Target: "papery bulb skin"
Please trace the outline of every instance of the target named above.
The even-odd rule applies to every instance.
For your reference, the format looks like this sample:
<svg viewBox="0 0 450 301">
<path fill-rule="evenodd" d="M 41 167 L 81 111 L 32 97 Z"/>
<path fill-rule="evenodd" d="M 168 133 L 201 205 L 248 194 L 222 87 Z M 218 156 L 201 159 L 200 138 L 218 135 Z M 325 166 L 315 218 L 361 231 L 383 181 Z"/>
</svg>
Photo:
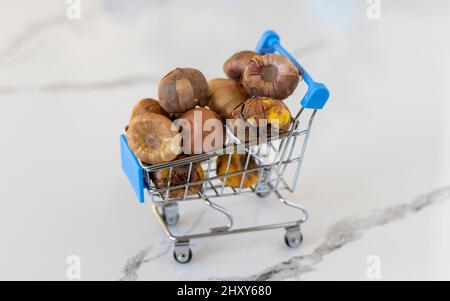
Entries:
<svg viewBox="0 0 450 301">
<path fill-rule="evenodd" d="M 208 81 L 209 89 L 208 97 L 209 95 L 208 106 L 209 108 L 217 113 L 225 120 L 231 118 L 231 114 L 234 109 L 241 104 L 246 101 L 249 97 L 246 92 L 242 85 L 238 82 L 234 80 L 228 79 L 215 79 Z"/>
<path fill-rule="evenodd" d="M 169 118 L 159 114 L 147 112 L 131 119 L 126 135 L 127 141 L 130 148 L 133 152 L 141 161 L 152 165 L 172 161 L 181 153 L 181 136 L 178 132 L 178 130 Z"/>
<path fill-rule="evenodd" d="M 130 118 L 130 120 L 140 115 L 147 113 L 154 113 L 162 115 L 166 117 L 170 117 L 169 113 L 166 112 L 160 105 L 159 101 L 149 98 L 145 98 L 141 100 L 133 107 L 133 109 Z"/>
<path fill-rule="evenodd" d="M 253 57 L 260 54 L 253 51 L 248 50 L 244 50 L 236 53 L 227 60 L 223 65 L 223 69 L 228 78 L 240 81 L 243 73 L 245 69 L 250 62 Z"/>
<path fill-rule="evenodd" d="M 249 96 L 254 97 L 262 96 L 267 97 L 272 97 L 280 100 L 284 100 L 294 92 L 301 78 L 298 70 L 292 62 L 285 56 L 278 54 L 269 54 L 262 56 L 254 56 L 244 71 L 242 78 L 242 83 Z"/>
<path fill-rule="evenodd" d="M 170 72 L 164 77 L 160 81 L 158 89 L 158 95 L 161 107 L 169 113 L 183 113 L 197 106 L 204 106 L 207 104 L 208 94 L 208 85 L 205 77 L 199 70 L 191 68 L 176 68 Z"/>
</svg>

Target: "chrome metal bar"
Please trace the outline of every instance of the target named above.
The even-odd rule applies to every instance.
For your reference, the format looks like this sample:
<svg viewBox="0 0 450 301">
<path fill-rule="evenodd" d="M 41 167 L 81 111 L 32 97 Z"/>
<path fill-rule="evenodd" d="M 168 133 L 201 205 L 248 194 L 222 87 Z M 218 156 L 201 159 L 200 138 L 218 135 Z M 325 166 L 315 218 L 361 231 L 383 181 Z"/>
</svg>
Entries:
<svg viewBox="0 0 450 301">
<path fill-rule="evenodd" d="M 293 192 L 295 189 L 298 181 L 297 181 L 299 174 L 301 166 L 304 156 L 307 144 L 311 130 L 313 121 L 317 111 L 315 109 L 311 115 L 308 125 L 308 129 L 304 139 L 300 155 L 300 160 L 298 160 L 297 165 L 295 170 L 295 174 L 293 180 L 290 191 Z"/>
<path fill-rule="evenodd" d="M 256 184 L 244 190 L 239 194 L 235 191 L 225 192 L 221 195 L 216 195 L 213 191 L 213 194 L 209 194 L 207 189 L 204 195 L 207 196 L 210 200 L 226 197 L 241 195 L 250 195 L 256 192 L 270 192 L 272 191 L 269 187 L 261 188 L 257 191 L 254 187 Z M 153 203 L 159 206 L 163 206 L 169 202 L 182 202 L 178 199 L 174 199 L 166 200 L 158 194 L 156 194 L 152 202 Z M 285 183 L 287 182 L 283 181 L 282 182 L 285 186 L 279 185 L 278 190 L 281 192 L 286 191 L 290 191 L 290 186 Z M 196 195 L 194 196 L 188 196 L 183 202 L 197 201 L 201 198 Z M 156 198 L 157 195 L 160 199 Z"/>
<path fill-rule="evenodd" d="M 208 181 L 211 187 L 214 191 L 216 194 L 216 196 L 220 196 L 218 192 L 214 186 L 211 180 Z"/>
<path fill-rule="evenodd" d="M 295 208 L 301 211 L 302 213 L 302 218 L 301 218 L 297 221 L 298 223 L 299 224 L 303 223 L 307 221 L 309 217 L 309 215 L 307 211 L 304 207 L 300 205 L 289 201 L 281 195 L 279 191 L 275 190 L 274 192 L 282 203 L 290 207 Z"/>
<path fill-rule="evenodd" d="M 246 161 L 244 169 L 244 173 L 242 174 L 239 188 L 239 194 L 242 190 L 242 189 L 246 174 L 248 166 L 251 156 L 250 150 L 248 150 L 247 155 Z"/>
<path fill-rule="evenodd" d="M 279 184 L 280 180 L 284 174 L 288 165 L 287 163 L 284 163 L 282 168 L 281 169 L 281 170 L 277 175 L 278 178 L 276 183 L 274 187 L 275 191 L 277 189 Z M 287 160 L 289 160 L 291 159 L 296 145 L 296 141 L 298 136 L 295 136 L 293 139 L 291 147 L 288 155 Z M 286 147 L 288 147 L 287 145 Z"/>
<path fill-rule="evenodd" d="M 188 183 L 189 184 L 191 176 L 192 170 L 193 162 L 190 162 L 189 165 L 188 177 L 187 177 L 185 190 L 184 193 L 183 200 L 185 200 L 188 192 L 189 187 Z"/>
<path fill-rule="evenodd" d="M 170 167 L 169 171 L 169 175 L 168 180 L 167 188 L 170 188 L 171 181 L 173 169 L 173 167 Z M 167 189 L 165 197 L 167 200 L 169 197 L 169 191 L 171 190 Z"/>
<path fill-rule="evenodd" d="M 223 194 L 225 186 L 226 181 L 228 176 L 229 170 L 229 168 L 231 160 L 232 153 L 231 152 L 228 156 L 228 159 L 226 168 L 221 189 L 221 194 Z"/>
<path fill-rule="evenodd" d="M 295 122 L 299 120 L 299 118 L 304 110 L 304 106 L 303 108 L 302 106 L 296 115 L 294 119 Z"/>
<path fill-rule="evenodd" d="M 285 145 L 282 150 L 282 154 L 281 154 L 279 159 L 278 162 L 276 169 L 276 175 L 279 175 L 279 171 L 281 167 L 281 163 L 282 164 L 285 157 L 286 152 L 292 137 L 292 132 L 293 134 L 292 130 L 287 137 L 288 138 L 284 138 L 287 140 Z"/>
<path fill-rule="evenodd" d="M 229 220 L 229 222 L 227 226 L 211 228 L 210 232 L 198 233 L 199 234 L 182 235 L 178 236 L 172 233 L 169 227 L 163 218 L 161 214 L 155 205 L 152 207 L 154 212 L 168 237 L 174 241 L 187 241 L 193 239 L 203 238 L 224 235 L 236 234 L 250 232 L 267 230 L 285 228 L 285 229 L 299 226 L 301 224 L 307 221 L 309 217 L 308 213 L 305 208 L 297 204 L 289 202 L 278 193 L 276 192 L 281 202 L 290 207 L 295 208 L 301 211 L 303 215 L 300 219 L 293 221 L 283 222 L 257 226 L 240 228 L 236 229 L 231 229 L 233 225 L 233 218 L 226 209 L 216 204 L 209 201 L 212 205 L 210 207 L 215 209 L 227 216 Z"/>
<path fill-rule="evenodd" d="M 206 184 L 209 180 L 210 173 L 211 169 L 211 165 L 212 159 L 211 157 L 208 161 L 208 165 L 205 178 L 203 182 L 201 191 L 205 191 L 204 190 L 206 186 Z"/>
<path fill-rule="evenodd" d="M 204 200 L 205 203 L 211 208 L 223 214 L 227 217 L 228 221 L 228 223 L 226 226 L 222 226 L 210 228 L 211 232 L 222 232 L 227 231 L 232 228 L 234 222 L 231 213 L 223 207 L 209 200 L 209 198 L 202 196 Z"/>
<path fill-rule="evenodd" d="M 197 185 L 201 185 L 207 181 L 220 180 L 220 185 L 213 185 L 220 190 L 223 185 L 223 176 L 216 176 L 218 175 L 204 179 L 196 181 L 191 181 L 190 183 L 186 183 L 177 185 L 174 185 L 169 188 L 166 187 L 157 189 L 151 189 L 152 192 L 159 193 L 165 192 L 168 190 L 172 190 L 183 189 L 187 187 Z M 278 165 L 278 161 L 272 163 L 263 165 L 261 164 L 256 167 L 252 168 L 247 168 L 247 170 L 241 170 L 230 173 L 228 173 L 228 177 L 234 176 L 238 176 L 244 173 L 257 172 L 263 169 L 269 169 L 274 167 Z M 283 164 L 289 164 L 298 160 L 297 158 L 295 159 L 286 160 L 281 162 Z"/>
<path fill-rule="evenodd" d="M 263 175 L 264 171 L 265 173 L 265 168 L 264 168 L 260 169 L 260 170 L 257 183 L 255 189 L 255 191 L 259 191 L 260 189 L 261 182 Z"/>
</svg>

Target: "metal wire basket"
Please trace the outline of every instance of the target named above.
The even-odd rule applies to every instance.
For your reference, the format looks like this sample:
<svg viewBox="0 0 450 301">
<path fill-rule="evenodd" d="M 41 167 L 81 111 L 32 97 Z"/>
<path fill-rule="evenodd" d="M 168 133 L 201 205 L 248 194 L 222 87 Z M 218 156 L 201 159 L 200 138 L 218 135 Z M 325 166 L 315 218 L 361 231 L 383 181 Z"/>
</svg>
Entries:
<svg viewBox="0 0 450 301">
<path fill-rule="evenodd" d="M 277 52 L 288 57 L 297 67 L 308 87 L 308 91 L 302 99 L 300 108 L 295 116 L 288 132 L 275 137 L 270 137 L 263 141 L 252 140 L 247 142 L 241 142 L 227 127 L 227 143 L 225 147 L 210 153 L 192 156 L 182 159 L 155 165 L 147 165 L 139 161 L 129 148 L 124 134 L 121 135 L 121 151 L 122 167 L 130 182 L 140 202 L 143 203 L 147 197 L 151 200 L 153 211 L 170 239 L 174 241 L 174 259 L 181 263 L 188 263 L 192 257 L 190 241 L 195 239 L 230 234 L 282 228 L 286 229 L 285 242 L 290 248 L 299 246 L 303 238 L 300 225 L 308 220 L 308 214 L 305 208 L 284 198 L 280 192 L 285 191 L 293 192 L 295 190 L 306 147 L 311 130 L 312 123 L 318 109 L 322 109 L 329 97 L 328 89 L 323 84 L 315 82 L 305 69 L 281 46 L 279 37 L 274 31 L 266 31 L 255 49 L 259 53 L 272 53 Z M 264 198 L 273 192 L 282 203 L 301 212 L 300 218 L 292 221 L 241 228 L 235 228 L 232 214 L 225 208 L 212 201 L 216 198 L 246 194 L 252 193 Z M 201 200 L 208 206 L 226 216 L 228 223 L 223 226 L 210 228 L 207 232 L 185 235 L 175 235 L 170 229 L 179 219 L 178 202 Z M 230 166 L 233 154 L 238 151 L 245 156 L 245 167 L 238 171 L 231 171 Z M 170 180 L 174 170 L 185 169 L 187 176 L 182 183 L 172 184 Z M 158 172 L 164 172 L 168 180 L 162 185 L 156 185 L 153 175 Z M 225 170 L 218 173 L 215 161 L 220 157 L 227 162 Z M 243 184 L 248 174 L 257 175 L 257 180 L 251 187 Z M 205 174 L 200 178 L 194 177 L 195 171 L 200 165 Z M 240 179 L 240 185 L 228 186 L 227 179 Z M 197 188 L 193 194 L 191 190 L 193 186 Z M 252 159 L 257 163 L 249 166 Z"/>
</svg>

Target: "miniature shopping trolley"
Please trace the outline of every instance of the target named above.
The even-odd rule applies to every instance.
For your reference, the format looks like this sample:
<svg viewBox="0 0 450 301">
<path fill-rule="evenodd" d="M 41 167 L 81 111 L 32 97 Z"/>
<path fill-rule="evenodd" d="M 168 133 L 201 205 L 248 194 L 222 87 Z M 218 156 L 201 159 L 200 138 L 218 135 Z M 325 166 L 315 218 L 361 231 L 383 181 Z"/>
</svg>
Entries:
<svg viewBox="0 0 450 301">
<path fill-rule="evenodd" d="M 329 92 L 325 85 L 314 81 L 308 73 L 280 43 L 280 37 L 273 31 L 267 31 L 263 35 L 256 48 L 256 52 L 263 53 L 279 53 L 288 57 L 299 70 L 308 86 L 308 90 L 302 99 L 300 108 L 295 116 L 288 132 L 266 139 L 262 144 L 252 141 L 242 142 L 227 127 L 227 144 L 222 149 L 209 153 L 189 157 L 165 163 L 154 165 L 147 165 L 141 162 L 133 153 L 128 146 L 125 134 L 121 135 L 121 153 L 122 167 L 140 202 L 144 203 L 146 199 L 150 199 L 154 213 L 161 224 L 166 234 L 174 243 L 174 259 L 180 263 L 188 263 L 192 257 L 190 245 L 191 240 L 222 235 L 274 229 L 285 229 L 285 242 L 290 248 L 299 246 L 303 238 L 300 226 L 308 220 L 308 214 L 305 208 L 298 204 L 289 201 L 280 194 L 284 191 L 293 192 L 296 187 L 299 174 L 314 117 L 319 109 L 323 108 L 329 97 Z M 218 198 L 246 194 L 255 194 L 261 197 L 267 196 L 272 193 L 284 204 L 299 211 L 301 215 L 298 220 L 240 228 L 234 228 L 233 214 L 213 201 Z M 227 218 L 228 224 L 211 228 L 208 232 L 180 235 L 175 235 L 171 230 L 171 226 L 175 225 L 179 219 L 178 203 L 195 200 L 204 202 L 206 206 L 223 214 Z M 246 155 L 245 169 L 231 173 L 230 166 L 231 156 L 237 148 Z M 173 185 L 169 182 L 174 169 L 179 167 L 188 168 L 188 175 L 185 183 Z M 157 188 L 152 178 L 152 174 L 163 169 L 168 170 L 168 184 L 162 188 Z M 217 156 L 229 156 L 225 174 L 217 175 L 215 163 Z M 258 179 L 256 183 L 249 187 L 244 187 L 243 183 L 247 173 L 257 173 Z M 196 164 L 201 164 L 204 171 L 204 176 L 201 180 L 197 180 L 192 177 Z M 226 184 L 227 177 L 240 176 L 241 180 L 240 187 L 231 187 Z M 194 185 L 201 185 L 199 192 L 194 195 L 189 193 L 189 188 Z M 171 190 L 184 191 L 176 197 L 171 197 Z M 249 163 L 251 155 L 258 163 L 250 168 Z"/>
</svg>

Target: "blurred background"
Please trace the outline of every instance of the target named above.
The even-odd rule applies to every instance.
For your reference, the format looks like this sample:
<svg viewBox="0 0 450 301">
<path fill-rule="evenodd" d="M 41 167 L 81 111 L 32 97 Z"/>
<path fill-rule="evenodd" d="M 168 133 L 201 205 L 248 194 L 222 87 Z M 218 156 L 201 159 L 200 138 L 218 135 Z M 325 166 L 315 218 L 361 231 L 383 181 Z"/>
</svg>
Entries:
<svg viewBox="0 0 450 301">
<path fill-rule="evenodd" d="M 185 1 L 177 0 L 116 0 L 46 1 L 0 0 L 0 127 L 4 130 L 0 142 L 0 279 L 67 279 L 68 256 L 75 254 L 81 259 L 81 280 L 114 280 L 133 275 L 142 279 L 208 279 L 216 277 L 244 277 L 255 274 L 293 256 L 309 254 L 326 239 L 327 228 L 342 219 L 414 200 L 418 196 L 450 185 L 450 2 L 442 0 L 423 1 L 309 0 L 300 1 L 212 0 Z M 301 250 L 286 250 L 278 241 L 281 233 L 261 234 L 252 238 L 223 238 L 198 243 L 199 254 L 188 267 L 174 264 L 164 234 L 147 205 L 139 205 L 119 166 L 119 136 L 134 104 L 143 97 L 157 97 L 157 86 L 161 77 L 175 67 L 195 67 L 209 79 L 223 76 L 222 63 L 236 51 L 254 48 L 262 33 L 269 29 L 277 30 L 284 45 L 318 81 L 326 83 L 332 93 L 328 104 L 317 116 L 308 147 L 299 187 L 289 198 L 300 202 L 310 210 L 311 220 L 304 226 L 305 242 Z M 383 264 L 383 279 L 450 279 L 448 252 L 450 245 L 447 202 L 391 224 L 368 231 L 364 238 L 328 256 L 311 273 L 288 275 L 293 279 L 366 279 L 366 258 L 371 254 L 378 254 Z M 243 217 L 250 219 L 269 208 L 250 197 L 248 213 Z M 287 103 L 296 112 L 305 89 L 304 84 Z M 142 253 L 140 271 L 129 271 L 129 263 L 139 259 Z"/>
</svg>

